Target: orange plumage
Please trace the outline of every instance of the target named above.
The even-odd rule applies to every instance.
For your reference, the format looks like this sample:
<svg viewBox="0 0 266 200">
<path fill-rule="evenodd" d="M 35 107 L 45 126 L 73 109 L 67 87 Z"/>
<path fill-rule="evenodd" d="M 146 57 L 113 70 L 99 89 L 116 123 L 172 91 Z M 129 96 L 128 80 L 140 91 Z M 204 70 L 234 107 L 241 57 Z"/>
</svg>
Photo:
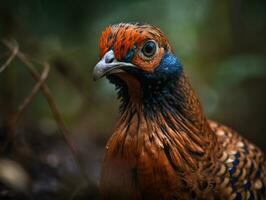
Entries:
<svg viewBox="0 0 266 200">
<path fill-rule="evenodd" d="M 100 188 L 103 199 L 185 199 L 264 199 L 266 179 L 265 170 L 265 158 L 261 150 L 243 138 L 234 131 L 227 127 L 206 119 L 198 98 L 185 75 L 183 67 L 179 60 L 173 53 L 168 41 L 164 35 L 158 28 L 145 24 L 122 24 L 110 26 L 102 33 L 100 40 L 100 55 L 101 59 L 94 69 L 94 79 L 105 76 L 116 86 L 121 103 L 121 115 L 114 132 L 107 144 L 102 173 Z"/>
</svg>

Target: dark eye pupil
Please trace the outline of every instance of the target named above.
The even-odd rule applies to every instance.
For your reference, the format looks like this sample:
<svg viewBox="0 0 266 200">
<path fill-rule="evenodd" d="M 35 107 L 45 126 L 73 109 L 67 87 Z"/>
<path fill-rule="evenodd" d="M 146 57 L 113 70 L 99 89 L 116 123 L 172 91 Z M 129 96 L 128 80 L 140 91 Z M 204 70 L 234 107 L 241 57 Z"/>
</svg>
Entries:
<svg viewBox="0 0 266 200">
<path fill-rule="evenodd" d="M 154 47 L 152 43 L 150 43 L 146 45 L 145 48 L 145 52 L 148 53 L 148 54 L 153 52 Z"/>
<path fill-rule="evenodd" d="M 144 45 L 143 50 L 142 50 L 144 55 L 148 57 L 150 57 L 154 55 L 156 51 L 156 46 L 155 42 L 151 41 L 149 41 L 145 44 Z"/>
</svg>

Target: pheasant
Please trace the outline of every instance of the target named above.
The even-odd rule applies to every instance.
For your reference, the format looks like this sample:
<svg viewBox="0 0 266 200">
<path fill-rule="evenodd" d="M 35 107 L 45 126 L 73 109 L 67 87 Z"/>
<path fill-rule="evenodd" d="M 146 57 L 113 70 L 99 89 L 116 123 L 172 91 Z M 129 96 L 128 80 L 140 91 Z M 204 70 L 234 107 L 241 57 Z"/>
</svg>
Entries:
<svg viewBox="0 0 266 200">
<path fill-rule="evenodd" d="M 207 119 L 203 112 L 200 101 L 190 84 L 185 74 L 183 65 L 173 52 L 168 40 L 161 30 L 149 24 L 120 23 L 115 25 L 109 26 L 102 32 L 99 43 L 100 48 L 100 60 L 94 68 L 93 73 L 94 81 L 104 76 L 115 86 L 120 100 L 120 117 L 117 123 L 113 134 L 107 143 L 100 183 L 100 191 L 102 199 L 125 199 L 129 200 L 150 199 L 170 200 L 205 199 L 266 199 L 265 191 L 266 177 L 266 167 L 265 156 L 260 149 L 231 129 L 221 124 Z"/>
</svg>

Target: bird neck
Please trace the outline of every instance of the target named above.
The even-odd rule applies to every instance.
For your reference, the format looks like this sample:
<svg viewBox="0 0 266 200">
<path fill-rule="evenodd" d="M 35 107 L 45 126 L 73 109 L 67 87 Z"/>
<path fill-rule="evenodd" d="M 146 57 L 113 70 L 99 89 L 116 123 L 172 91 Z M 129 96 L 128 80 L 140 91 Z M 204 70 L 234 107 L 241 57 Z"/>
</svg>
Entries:
<svg viewBox="0 0 266 200">
<path fill-rule="evenodd" d="M 183 71 L 176 79 L 169 80 L 168 82 L 154 81 L 155 80 L 142 82 L 131 75 L 126 73 L 118 73 L 116 79 L 111 80 L 111 82 L 114 81 L 118 91 L 118 97 L 121 101 L 120 108 L 120 113 L 128 112 L 133 109 L 144 115 L 147 119 L 151 120 L 155 120 L 157 115 L 160 114 L 166 117 L 167 116 L 180 117 L 188 123 L 192 125 L 200 131 L 204 131 L 204 126 L 208 125 L 204 114 L 202 108 L 201 104 L 197 95 L 190 84 L 190 83 Z"/>
<path fill-rule="evenodd" d="M 131 75 L 121 73 L 117 76 L 126 83 L 126 88 L 119 88 L 119 95 L 122 99 L 121 110 L 121 116 L 117 126 L 117 130 L 127 130 L 129 135 L 139 134 L 143 134 L 143 142 L 145 137 L 144 134 L 151 138 L 155 138 L 156 144 L 163 147 L 166 155 L 170 156 L 171 152 L 175 152 L 176 159 L 175 167 L 182 170 L 182 166 L 196 167 L 199 158 L 200 159 L 206 158 L 206 153 L 210 152 L 216 140 L 215 136 L 211 130 L 202 110 L 201 105 L 197 96 L 183 72 L 177 79 L 167 83 L 167 87 L 159 83 L 151 85 L 147 84 L 144 86 Z M 186 161 L 188 165 L 185 165 Z"/>
</svg>

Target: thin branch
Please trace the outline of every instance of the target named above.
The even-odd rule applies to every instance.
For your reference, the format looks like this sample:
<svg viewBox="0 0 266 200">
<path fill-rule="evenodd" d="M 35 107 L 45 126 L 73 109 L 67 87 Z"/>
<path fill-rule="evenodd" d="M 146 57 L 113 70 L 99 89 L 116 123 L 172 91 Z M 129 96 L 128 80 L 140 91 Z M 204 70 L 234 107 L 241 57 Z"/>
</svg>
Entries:
<svg viewBox="0 0 266 200">
<path fill-rule="evenodd" d="M 7 142 L 4 146 L 5 148 L 13 142 L 15 138 L 16 134 L 16 130 L 17 124 L 22 115 L 31 102 L 33 98 L 40 89 L 43 84 L 45 81 L 47 79 L 50 67 L 49 66 L 47 63 L 45 63 L 43 64 L 44 68 L 41 74 L 40 80 L 35 84 L 32 90 L 28 96 L 27 96 L 23 102 L 19 107 L 18 111 L 16 112 L 12 118 L 11 123 L 9 135 Z"/>
<path fill-rule="evenodd" d="M 20 105 L 17 113 L 14 120 L 14 125 L 18 124 L 17 123 L 17 122 L 21 116 L 32 100 L 33 98 L 40 89 L 43 84 L 47 78 L 49 73 L 50 67 L 48 64 L 49 63 L 45 63 L 43 64 L 44 68 L 42 72 L 39 80 L 35 85 L 30 93 L 25 99 L 21 105 Z"/>
<path fill-rule="evenodd" d="M 11 53 L 12 52 L 10 56 L 6 61 L 0 68 L 0 73 L 2 73 L 10 64 L 17 54 L 19 50 L 19 47 L 17 42 L 15 40 L 13 49 L 10 49 Z M 2 42 L 4 43 L 3 39 Z"/>
<path fill-rule="evenodd" d="M 60 130 L 60 132 L 64 140 L 68 146 L 82 174 L 82 176 L 87 183 L 89 183 L 89 180 L 86 174 L 82 164 L 79 158 L 76 148 L 69 137 L 70 134 L 65 124 L 57 106 L 55 102 L 54 101 L 49 88 L 48 87 L 44 82 L 41 86 L 41 90 L 43 93 L 52 112 L 55 119 Z M 36 81 L 40 81 L 40 76 L 38 72 L 35 68 L 33 64 L 28 60 L 24 54 L 19 51 L 18 50 L 17 56 L 25 65 L 32 76 Z M 9 50 L 13 49 L 12 45 L 9 41 L 5 40 L 3 40 L 3 42 Z"/>
</svg>

